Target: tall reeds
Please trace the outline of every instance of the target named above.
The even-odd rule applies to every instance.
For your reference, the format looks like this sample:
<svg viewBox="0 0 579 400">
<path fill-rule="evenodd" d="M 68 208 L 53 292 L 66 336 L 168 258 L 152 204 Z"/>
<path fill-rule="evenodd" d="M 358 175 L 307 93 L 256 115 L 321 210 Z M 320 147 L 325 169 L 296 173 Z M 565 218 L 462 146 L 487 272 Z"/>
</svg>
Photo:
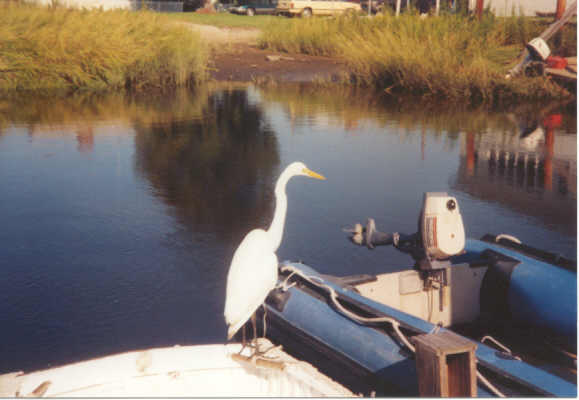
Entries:
<svg viewBox="0 0 579 400">
<path fill-rule="evenodd" d="M 562 90 L 546 80 L 517 79 L 509 80 L 504 77 L 525 43 L 541 30 L 521 17 L 502 19 L 487 16 L 480 22 L 466 17 L 450 15 L 425 18 L 411 14 L 395 17 L 389 14 L 371 18 L 344 17 L 332 19 L 317 19 L 297 20 L 283 31 L 272 25 L 267 27 L 260 42 L 262 47 L 267 47 L 282 51 L 342 57 L 348 65 L 352 73 L 352 79 L 359 84 L 373 86 L 390 91 L 400 91 L 458 99 L 466 98 L 477 101 L 488 101 L 527 98 L 556 97 L 562 95 Z"/>
<path fill-rule="evenodd" d="M 194 83 L 204 78 L 208 55 L 206 47 L 197 33 L 180 24 L 173 22 L 161 14 L 145 11 L 138 12 L 119 10 L 78 10 L 59 7 L 38 7 L 22 5 L 8 6 L 0 9 L 0 89 L 51 89 L 55 88 L 78 89 L 131 88 L 178 86 Z"/>
</svg>

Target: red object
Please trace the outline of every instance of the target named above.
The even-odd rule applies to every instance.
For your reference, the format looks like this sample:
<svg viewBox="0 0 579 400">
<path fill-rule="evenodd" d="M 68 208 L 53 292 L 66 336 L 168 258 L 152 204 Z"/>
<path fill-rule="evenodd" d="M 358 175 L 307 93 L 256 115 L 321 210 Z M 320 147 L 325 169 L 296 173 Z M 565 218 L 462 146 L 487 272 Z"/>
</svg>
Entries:
<svg viewBox="0 0 579 400">
<path fill-rule="evenodd" d="M 482 18 L 483 10 L 484 0 L 477 0 L 476 4 L 476 8 L 475 13 L 477 17 L 480 20 Z"/>
<path fill-rule="evenodd" d="M 565 12 L 566 6 L 566 0 L 557 0 L 556 16 L 556 20 L 557 20 L 561 19 L 564 12 Z"/>
<path fill-rule="evenodd" d="M 562 124 L 562 115 L 557 113 L 558 114 L 551 114 L 544 118 L 543 122 L 543 126 L 548 129 L 552 129 L 559 128 Z"/>
<path fill-rule="evenodd" d="M 546 60 L 547 66 L 550 68 L 558 69 L 562 69 L 566 68 L 567 64 L 567 60 L 565 58 L 556 56 L 548 56 Z"/>
</svg>

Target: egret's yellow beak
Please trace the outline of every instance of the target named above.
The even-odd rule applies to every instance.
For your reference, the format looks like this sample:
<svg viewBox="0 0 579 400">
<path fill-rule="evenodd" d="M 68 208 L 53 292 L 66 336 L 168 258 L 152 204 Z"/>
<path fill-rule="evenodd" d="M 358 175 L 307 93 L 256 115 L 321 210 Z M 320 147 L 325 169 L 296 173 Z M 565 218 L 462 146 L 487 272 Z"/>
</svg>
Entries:
<svg viewBox="0 0 579 400">
<path fill-rule="evenodd" d="M 309 168 L 304 168 L 303 172 L 308 176 L 313 178 L 322 180 L 326 180 L 326 178 L 324 176 L 317 173 L 308 169 Z"/>
</svg>

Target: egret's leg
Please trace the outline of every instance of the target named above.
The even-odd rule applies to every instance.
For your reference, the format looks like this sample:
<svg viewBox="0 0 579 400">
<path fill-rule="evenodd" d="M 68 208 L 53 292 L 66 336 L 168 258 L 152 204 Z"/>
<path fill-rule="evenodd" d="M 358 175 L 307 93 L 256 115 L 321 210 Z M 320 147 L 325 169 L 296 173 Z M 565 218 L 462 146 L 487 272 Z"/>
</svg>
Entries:
<svg viewBox="0 0 579 400">
<path fill-rule="evenodd" d="M 245 347 L 246 345 L 246 329 L 245 325 L 243 326 L 242 327 L 242 347 Z"/>
<path fill-rule="evenodd" d="M 253 315 L 252 313 L 251 319 L 253 330 L 253 340 L 255 348 L 255 354 L 259 354 L 259 350 L 257 338 L 257 326 L 256 313 L 254 313 Z"/>
<path fill-rule="evenodd" d="M 246 340 L 246 329 L 245 325 L 241 327 L 242 333 L 242 346 L 238 354 L 241 354 L 247 345 Z"/>
<path fill-rule="evenodd" d="M 253 358 L 265 360 L 271 360 L 279 357 L 276 356 L 272 357 L 266 357 L 265 355 L 269 352 L 274 349 L 280 349 L 283 347 L 280 345 L 276 346 L 274 345 L 264 350 L 260 350 L 258 345 L 257 330 L 257 313 L 254 313 L 251 318 L 254 334 L 253 343 L 254 351 L 250 358 L 254 359 Z M 266 321 L 267 309 L 264 303 L 263 305 L 264 309 L 263 324 L 263 338 L 267 337 L 266 336 Z"/>
<path fill-rule="evenodd" d="M 263 336 L 261 337 L 265 338 L 266 336 L 267 329 L 266 322 L 267 312 L 267 308 L 264 302 L 262 305 L 264 311 L 263 320 Z"/>
</svg>

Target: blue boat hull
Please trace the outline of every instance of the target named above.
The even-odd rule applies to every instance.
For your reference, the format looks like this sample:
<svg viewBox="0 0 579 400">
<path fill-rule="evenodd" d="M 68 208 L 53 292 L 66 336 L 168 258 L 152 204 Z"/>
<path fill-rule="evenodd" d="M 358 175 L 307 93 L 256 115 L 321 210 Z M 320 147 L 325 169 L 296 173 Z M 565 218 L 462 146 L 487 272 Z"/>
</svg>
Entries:
<svg viewBox="0 0 579 400">
<path fill-rule="evenodd" d="M 553 265 L 534 257 L 498 245 L 476 240 L 468 240 L 466 244 L 466 256 L 457 257 L 457 261 L 461 261 L 485 258 L 484 254 L 493 253 L 498 253 L 502 259 L 511 259 L 513 265 L 509 272 L 502 271 L 499 278 L 502 282 L 492 279 L 491 285 L 481 291 L 487 290 L 486 297 L 494 299 L 497 310 L 493 310 L 493 317 L 502 317 L 500 323 L 506 323 L 524 329 L 535 329 L 547 335 L 551 335 L 560 342 L 564 342 L 570 350 L 576 351 L 577 333 L 577 285 L 576 270 Z M 507 287 L 502 297 L 496 288 L 501 284 Z"/>
<path fill-rule="evenodd" d="M 369 326 L 357 323 L 335 310 L 328 298 L 303 281 L 285 293 L 272 293 L 267 301 L 267 334 L 273 341 L 283 344 L 286 349 L 311 362 L 355 391 L 368 395 L 374 391 L 377 395 L 406 396 L 418 396 L 417 376 L 413 355 L 400 341 L 387 325 Z M 468 240 L 465 254 L 456 259 L 457 263 L 480 261 L 482 254 L 488 249 L 519 261 L 510 272 L 505 298 L 511 315 L 516 315 L 515 323 L 527 326 L 547 327 L 549 331 L 567 337 L 576 337 L 576 273 L 541 262 L 481 241 Z M 476 354 L 479 366 L 489 375 L 509 384 L 506 394 L 532 396 L 541 395 L 571 397 L 577 396 L 576 385 L 541 369 L 511 358 L 484 344 L 478 343 Z M 356 312 L 367 315 L 388 316 L 399 321 L 401 328 L 409 335 L 431 332 L 435 328 L 433 324 L 367 298 L 325 280 L 340 296 L 340 301 Z M 318 272 L 304 264 L 287 263 L 307 275 L 322 278 Z M 485 386 L 478 385 L 478 397 L 492 396 Z M 547 303 L 543 301 L 551 295 L 555 299 Z M 553 313 L 554 304 L 559 304 L 558 309 Z M 548 285 L 538 283 L 546 280 L 550 281 Z"/>
</svg>

